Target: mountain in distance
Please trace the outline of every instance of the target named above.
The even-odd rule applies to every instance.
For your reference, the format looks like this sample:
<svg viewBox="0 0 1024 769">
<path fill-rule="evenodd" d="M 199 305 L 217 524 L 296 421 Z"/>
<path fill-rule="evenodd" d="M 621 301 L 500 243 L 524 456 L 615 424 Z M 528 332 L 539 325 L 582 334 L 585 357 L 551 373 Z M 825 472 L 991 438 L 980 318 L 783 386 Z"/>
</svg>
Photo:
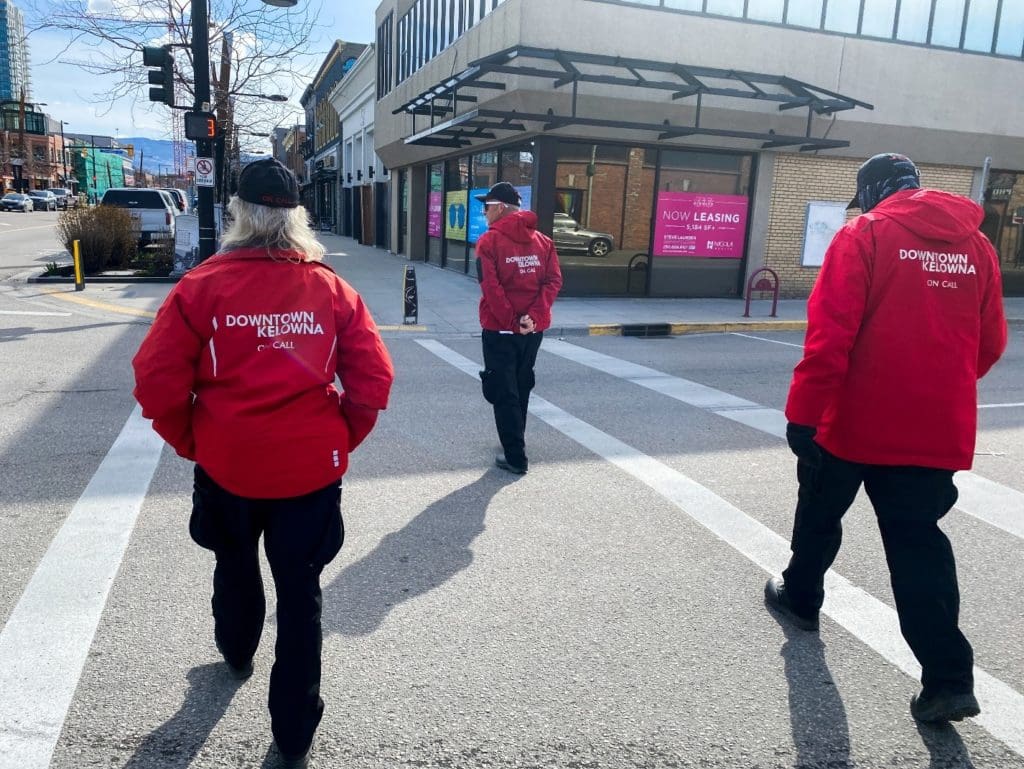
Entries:
<svg viewBox="0 0 1024 769">
<path fill-rule="evenodd" d="M 139 168 L 140 158 L 143 165 L 143 170 L 155 174 L 171 172 L 174 165 L 174 157 L 173 142 L 169 140 L 158 140 L 141 137 L 122 137 L 117 140 L 122 147 L 129 144 L 134 145 L 134 155 L 133 164 L 135 168 Z M 243 164 L 270 156 L 267 154 L 251 154 L 242 152 L 240 157 Z M 189 140 L 186 144 L 186 156 L 195 153 L 195 144 Z"/>
<path fill-rule="evenodd" d="M 134 145 L 134 155 L 133 164 L 135 168 L 139 168 L 140 158 L 143 164 L 143 170 L 157 175 L 162 171 L 167 172 L 168 168 L 161 169 L 160 165 L 173 169 L 174 161 L 173 141 L 169 140 L 158 140 L 141 137 L 118 137 L 117 142 L 123 147 L 129 144 Z M 188 142 L 186 153 L 194 146 L 191 142 Z"/>
</svg>

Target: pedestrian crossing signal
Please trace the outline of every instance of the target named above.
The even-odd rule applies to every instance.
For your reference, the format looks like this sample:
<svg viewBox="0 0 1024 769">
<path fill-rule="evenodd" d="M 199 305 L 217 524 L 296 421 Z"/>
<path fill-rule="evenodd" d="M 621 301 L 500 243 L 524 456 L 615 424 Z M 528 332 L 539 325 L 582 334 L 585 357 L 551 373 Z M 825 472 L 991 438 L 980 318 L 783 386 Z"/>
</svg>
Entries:
<svg viewBox="0 0 1024 769">
<path fill-rule="evenodd" d="M 217 123 L 213 114 L 208 112 L 187 112 L 184 117 L 185 119 L 185 135 L 188 140 L 197 141 L 211 140 L 217 138 Z"/>
</svg>

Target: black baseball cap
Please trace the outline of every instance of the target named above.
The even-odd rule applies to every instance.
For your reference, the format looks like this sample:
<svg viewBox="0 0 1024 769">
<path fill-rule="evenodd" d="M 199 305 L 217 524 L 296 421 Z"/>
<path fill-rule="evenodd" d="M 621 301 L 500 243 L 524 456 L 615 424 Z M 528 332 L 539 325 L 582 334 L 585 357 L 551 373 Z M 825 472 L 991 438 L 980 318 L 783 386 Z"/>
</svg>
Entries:
<svg viewBox="0 0 1024 769">
<path fill-rule="evenodd" d="M 915 188 L 920 186 L 920 174 L 917 168 L 910 158 L 905 155 L 897 153 L 881 153 L 870 158 L 859 167 L 857 175 L 857 191 L 846 209 L 861 209 L 860 192 L 869 186 L 891 180 L 893 192 L 898 189 Z"/>
<path fill-rule="evenodd" d="M 247 164 L 239 176 L 237 196 L 247 202 L 270 207 L 293 208 L 299 206 L 299 192 L 297 179 L 291 170 L 274 158 L 267 158 Z"/>
<path fill-rule="evenodd" d="M 475 196 L 475 199 L 485 204 L 496 202 L 504 203 L 508 205 L 517 206 L 521 206 L 521 197 L 518 191 L 509 182 L 499 182 L 490 188 L 486 194 Z"/>
</svg>

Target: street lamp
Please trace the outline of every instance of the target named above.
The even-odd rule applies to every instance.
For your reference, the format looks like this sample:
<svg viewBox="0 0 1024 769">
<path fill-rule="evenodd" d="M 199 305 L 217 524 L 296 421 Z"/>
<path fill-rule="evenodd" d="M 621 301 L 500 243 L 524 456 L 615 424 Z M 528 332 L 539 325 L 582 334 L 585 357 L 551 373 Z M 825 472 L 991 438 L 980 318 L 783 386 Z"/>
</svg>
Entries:
<svg viewBox="0 0 1024 769">
<path fill-rule="evenodd" d="M 288 102 L 288 97 L 281 94 L 259 94 L 253 93 L 233 92 L 229 95 L 233 97 L 237 96 L 257 98 L 267 100 L 273 102 Z"/>
</svg>

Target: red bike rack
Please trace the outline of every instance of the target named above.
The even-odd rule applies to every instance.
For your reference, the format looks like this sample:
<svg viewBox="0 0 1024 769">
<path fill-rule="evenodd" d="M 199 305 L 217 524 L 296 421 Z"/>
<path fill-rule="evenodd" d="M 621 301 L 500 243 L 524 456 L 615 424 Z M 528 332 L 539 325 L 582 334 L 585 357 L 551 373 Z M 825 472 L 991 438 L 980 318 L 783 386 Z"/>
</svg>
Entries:
<svg viewBox="0 0 1024 769">
<path fill-rule="evenodd" d="M 777 275 L 771 268 L 761 268 L 753 273 L 748 281 L 744 317 L 750 317 L 750 310 L 751 294 L 756 291 L 761 292 L 771 291 L 773 295 L 772 307 L 770 317 L 776 317 L 777 305 L 779 294 L 779 280 Z"/>
</svg>

